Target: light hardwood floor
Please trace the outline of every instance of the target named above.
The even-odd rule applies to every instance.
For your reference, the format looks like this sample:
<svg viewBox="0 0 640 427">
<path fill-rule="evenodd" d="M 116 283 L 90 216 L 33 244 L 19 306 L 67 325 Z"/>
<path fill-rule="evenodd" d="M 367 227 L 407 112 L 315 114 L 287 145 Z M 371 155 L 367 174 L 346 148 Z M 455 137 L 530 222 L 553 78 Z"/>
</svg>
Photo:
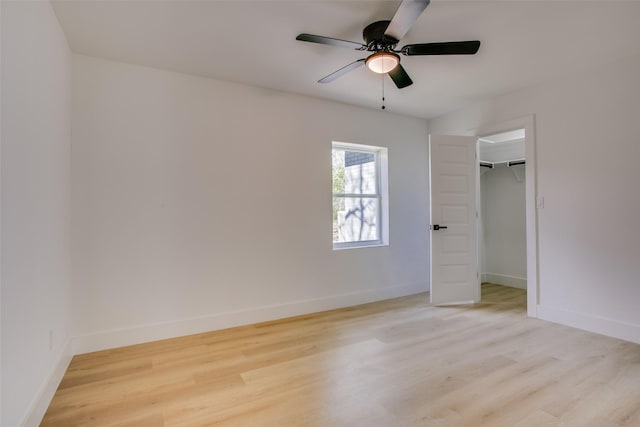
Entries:
<svg viewBox="0 0 640 427">
<path fill-rule="evenodd" d="M 524 290 L 484 284 L 483 302 L 472 307 L 432 307 L 426 294 L 243 327 L 76 356 L 67 371 L 44 418 L 43 426 L 351 426 L 510 426 L 640 426 L 640 345 L 634 344 L 526 317 Z"/>
</svg>

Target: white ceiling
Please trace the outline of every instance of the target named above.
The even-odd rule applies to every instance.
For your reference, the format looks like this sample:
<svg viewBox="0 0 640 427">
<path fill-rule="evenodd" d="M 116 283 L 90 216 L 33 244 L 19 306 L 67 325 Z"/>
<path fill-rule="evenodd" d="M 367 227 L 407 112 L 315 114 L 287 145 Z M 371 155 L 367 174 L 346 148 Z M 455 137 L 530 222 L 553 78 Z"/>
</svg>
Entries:
<svg viewBox="0 0 640 427">
<path fill-rule="evenodd" d="M 514 140 L 495 143 L 488 143 L 480 141 L 479 144 L 479 161 L 496 163 L 516 160 L 525 159 L 525 142 L 523 138 L 518 140 Z"/>
<path fill-rule="evenodd" d="M 496 134 L 486 136 L 482 136 L 479 140 L 479 142 L 492 144 L 512 141 L 517 140 L 524 139 L 525 135 L 525 129 L 518 129 L 511 131 L 503 132 Z"/>
<path fill-rule="evenodd" d="M 381 107 L 382 78 L 362 67 L 329 84 L 318 84 L 317 80 L 349 63 L 367 55 L 355 50 L 296 41 L 296 35 L 303 32 L 362 42 L 362 29 L 371 22 L 392 17 L 400 1 L 317 1 L 311 0 L 261 1 L 133 1 L 53 0 L 54 8 L 73 51 L 82 54 L 324 98 L 374 108 Z M 483 1 L 433 0 L 399 46 L 414 43 L 480 39 L 482 44 L 476 56 L 446 56 L 402 57 L 402 63 L 415 83 L 400 91 L 385 77 L 387 111 L 425 118 L 437 117 L 484 97 L 495 96 L 526 86 L 640 53 L 640 1 Z"/>
</svg>

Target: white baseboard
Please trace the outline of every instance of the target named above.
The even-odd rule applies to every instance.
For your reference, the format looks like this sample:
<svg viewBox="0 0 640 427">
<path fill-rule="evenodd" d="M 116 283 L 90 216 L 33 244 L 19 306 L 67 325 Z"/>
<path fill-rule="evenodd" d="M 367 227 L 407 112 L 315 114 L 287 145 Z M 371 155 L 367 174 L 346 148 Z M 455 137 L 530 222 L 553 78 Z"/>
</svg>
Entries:
<svg viewBox="0 0 640 427">
<path fill-rule="evenodd" d="M 72 349 L 72 341 L 70 338 L 60 352 L 57 361 L 50 374 L 33 401 L 28 410 L 23 421 L 20 425 L 24 427 L 39 426 L 46 411 L 70 363 L 73 356 Z"/>
<path fill-rule="evenodd" d="M 428 283 L 414 283 L 410 284 L 356 292 L 315 299 L 305 300 L 282 304 L 257 307 L 250 309 L 226 312 L 200 317 L 133 327 L 124 329 L 104 331 L 87 335 L 78 336 L 73 339 L 73 354 L 79 354 L 177 337 L 217 330 L 322 311 L 345 307 L 414 294 L 428 291 Z"/>
<path fill-rule="evenodd" d="M 525 278 L 506 275 L 491 273 L 482 273 L 481 277 L 483 282 L 488 282 L 500 285 L 518 288 L 523 289 L 527 289 L 527 280 L 525 276 Z"/>
<path fill-rule="evenodd" d="M 544 320 L 612 337 L 640 344 L 640 325 L 623 322 L 583 313 L 540 305 L 537 305 L 537 314 L 538 318 Z"/>
</svg>

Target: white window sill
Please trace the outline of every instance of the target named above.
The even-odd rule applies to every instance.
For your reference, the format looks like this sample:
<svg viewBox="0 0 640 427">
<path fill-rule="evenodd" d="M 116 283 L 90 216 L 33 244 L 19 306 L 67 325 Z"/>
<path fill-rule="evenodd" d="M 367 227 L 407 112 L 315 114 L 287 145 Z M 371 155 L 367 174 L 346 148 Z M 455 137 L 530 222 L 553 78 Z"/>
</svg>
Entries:
<svg viewBox="0 0 640 427">
<path fill-rule="evenodd" d="M 333 250 L 336 251 L 352 249 L 361 249 L 368 248 L 385 247 L 390 245 L 388 243 L 374 242 L 372 243 L 365 243 L 349 244 L 337 246 L 333 245 Z"/>
</svg>

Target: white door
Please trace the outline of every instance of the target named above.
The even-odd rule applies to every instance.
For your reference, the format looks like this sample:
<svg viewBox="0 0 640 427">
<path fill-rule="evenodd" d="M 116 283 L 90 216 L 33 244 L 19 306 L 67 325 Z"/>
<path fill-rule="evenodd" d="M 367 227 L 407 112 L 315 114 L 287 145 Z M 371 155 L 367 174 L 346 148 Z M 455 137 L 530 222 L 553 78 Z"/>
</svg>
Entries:
<svg viewBox="0 0 640 427">
<path fill-rule="evenodd" d="M 480 298 L 480 283 L 478 269 L 477 236 L 477 210 L 476 199 L 478 166 L 476 152 L 476 137 L 429 135 L 430 177 L 431 250 L 430 291 L 431 303 L 438 305 L 479 302 Z"/>
</svg>

